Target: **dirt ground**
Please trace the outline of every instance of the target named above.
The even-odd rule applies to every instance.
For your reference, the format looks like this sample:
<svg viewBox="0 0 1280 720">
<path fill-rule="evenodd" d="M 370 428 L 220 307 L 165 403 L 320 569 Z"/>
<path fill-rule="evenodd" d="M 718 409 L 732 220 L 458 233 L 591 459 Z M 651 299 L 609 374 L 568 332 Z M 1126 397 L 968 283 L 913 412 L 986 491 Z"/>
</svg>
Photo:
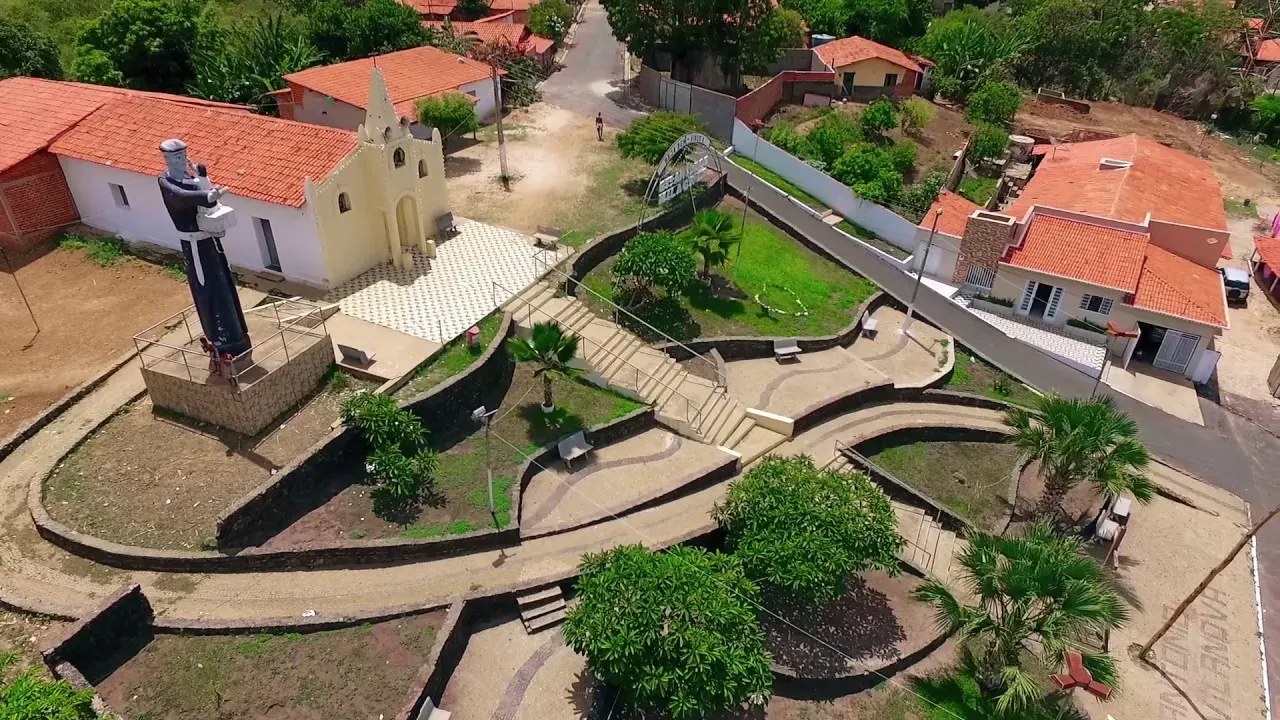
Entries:
<svg viewBox="0 0 1280 720">
<path fill-rule="evenodd" d="M 350 392 L 370 386 L 353 380 L 347 389 L 322 389 L 297 411 L 259 437 L 250 438 L 162 411 L 157 412 L 146 398 L 116 415 L 69 456 L 45 483 L 45 505 L 54 518 L 80 532 L 123 544 L 165 549 L 192 550 L 205 548 L 215 535 L 214 521 L 225 508 L 325 436 L 339 415 L 342 401 Z"/>
<path fill-rule="evenodd" d="M 1007 497 L 1012 472 L 1021 453 L 1011 445 L 987 442 L 937 442 L 914 443 L 890 447 L 868 456 L 871 460 L 987 532 L 1002 532 L 1011 509 L 1008 504 Z"/>
<path fill-rule="evenodd" d="M 393 717 L 409 694 L 411 681 L 425 662 L 445 614 L 437 612 L 339 630 L 304 634 L 233 636 L 158 635 L 139 650 L 136 643 L 87 673 L 110 708 L 132 718 L 180 718 L 290 720 L 349 720 L 353 718 Z"/>
<path fill-rule="evenodd" d="M 102 267 L 89 260 L 82 251 L 54 250 L 25 259 L 9 254 L 18 283 L 8 267 L 0 266 L 0 387 L 0 440 L 73 388 L 91 378 L 132 346 L 131 336 L 191 303 L 186 284 L 167 275 L 158 267 L 126 257 L 112 267 Z M 19 283 L 41 329 L 38 335 L 18 290 Z"/>
<path fill-rule="evenodd" d="M 47 619 L 42 617 L 0 609 L 0 657 L 10 654 L 16 655 L 16 663 L 5 672 L 11 673 L 20 672 L 32 667 L 39 668 L 44 677 L 50 677 L 40 656 L 40 647 L 68 624 Z"/>
<path fill-rule="evenodd" d="M 526 232 L 534 232 L 538 225 L 550 225 L 575 234 L 569 241 L 574 242 L 633 222 L 652 169 L 641 160 L 622 160 L 615 145 L 616 130 L 606 129 L 604 143 L 597 140 L 592 119 L 540 102 L 512 113 L 504 120 L 509 172 L 515 179 L 508 193 L 499 182 L 500 164 L 495 128 L 487 126 L 478 133 L 479 142 L 455 151 L 445 159 L 452 210 L 457 215 Z"/>
</svg>

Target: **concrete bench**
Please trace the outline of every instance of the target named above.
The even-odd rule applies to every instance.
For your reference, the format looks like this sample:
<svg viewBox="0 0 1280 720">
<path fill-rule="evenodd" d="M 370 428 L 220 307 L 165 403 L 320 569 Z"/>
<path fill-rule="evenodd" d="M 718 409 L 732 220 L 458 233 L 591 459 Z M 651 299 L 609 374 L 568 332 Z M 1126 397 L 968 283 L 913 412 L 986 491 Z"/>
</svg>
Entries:
<svg viewBox="0 0 1280 720">
<path fill-rule="evenodd" d="M 862 330 L 862 335 L 869 338 L 874 339 L 878 331 L 878 320 L 874 318 L 866 318 L 863 323 Z"/>
<path fill-rule="evenodd" d="M 538 225 L 534 236 L 535 244 L 539 247 L 543 247 L 551 249 L 558 249 L 562 237 L 564 233 L 561 229 L 549 226 Z"/>
<path fill-rule="evenodd" d="M 337 347 L 342 358 L 343 363 L 351 365 L 361 369 L 368 368 L 374 362 L 374 355 L 365 352 L 357 348 L 338 343 Z"/>
<path fill-rule="evenodd" d="M 437 229 L 442 239 L 446 239 L 458 232 L 456 226 L 454 217 L 451 211 L 442 214 L 436 218 L 436 223 Z"/>
<path fill-rule="evenodd" d="M 801 350 L 796 340 L 792 339 L 781 339 L 774 341 L 774 352 L 775 360 L 780 363 L 786 361 L 797 360 Z"/>
<path fill-rule="evenodd" d="M 572 461 L 580 457 L 584 456 L 592 450 L 593 446 L 587 441 L 583 432 L 579 431 L 563 439 L 558 442 L 558 451 L 560 456 L 565 462 L 567 468 L 572 470 Z"/>
</svg>

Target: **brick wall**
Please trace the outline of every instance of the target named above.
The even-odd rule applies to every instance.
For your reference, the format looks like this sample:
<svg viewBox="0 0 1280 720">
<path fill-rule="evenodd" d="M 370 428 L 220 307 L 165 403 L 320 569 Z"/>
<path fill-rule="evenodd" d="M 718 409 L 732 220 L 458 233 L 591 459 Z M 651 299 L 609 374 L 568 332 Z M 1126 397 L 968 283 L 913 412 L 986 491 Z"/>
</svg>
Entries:
<svg viewBox="0 0 1280 720">
<path fill-rule="evenodd" d="M 153 404 L 249 436 L 255 435 L 265 428 L 270 422 L 314 391 L 324 373 L 334 360 L 330 338 L 326 336 L 300 351 L 291 346 L 290 353 L 296 352 L 287 363 L 237 393 L 225 386 L 195 383 L 187 379 L 146 368 L 142 371 Z"/>
<path fill-rule="evenodd" d="M 993 213 L 985 213 L 971 216 L 962 239 L 953 277 L 954 283 L 964 283 L 970 267 L 982 267 L 994 273 L 1007 245 L 1012 242 L 1015 225 L 1012 217 Z"/>
<path fill-rule="evenodd" d="M 57 235 L 62 228 L 78 220 L 77 208 L 56 157 L 48 152 L 39 152 L 0 174 L 0 245 L 7 249 L 22 250 L 43 242 Z"/>
<path fill-rule="evenodd" d="M 785 70 L 776 75 L 763 85 L 738 99 L 736 105 L 736 117 L 747 125 L 764 118 L 783 98 L 796 103 L 803 98 L 803 92 L 797 93 L 793 86 L 800 85 L 809 92 L 824 92 L 829 95 L 835 94 L 835 72 Z"/>
</svg>

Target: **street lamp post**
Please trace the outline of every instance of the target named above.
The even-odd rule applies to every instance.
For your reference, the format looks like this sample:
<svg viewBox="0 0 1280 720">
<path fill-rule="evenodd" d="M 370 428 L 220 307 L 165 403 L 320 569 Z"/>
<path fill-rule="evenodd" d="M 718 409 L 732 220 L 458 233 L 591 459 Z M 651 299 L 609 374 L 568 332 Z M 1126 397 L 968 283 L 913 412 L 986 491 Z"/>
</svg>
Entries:
<svg viewBox="0 0 1280 720">
<path fill-rule="evenodd" d="M 490 450 L 490 435 L 492 416 L 497 413 L 497 409 L 490 411 L 483 405 L 474 410 L 471 415 L 472 421 L 483 423 L 484 429 L 484 446 L 487 477 L 488 503 L 490 513 L 496 524 L 496 515 L 491 455 Z"/>
<path fill-rule="evenodd" d="M 907 309 L 907 315 L 901 330 L 902 334 L 907 334 L 913 321 L 913 313 L 923 275 L 927 266 L 927 261 L 934 239 L 939 218 L 942 213 L 942 208 L 938 208 L 935 212 L 926 247 L 920 266 L 917 270 L 916 277 L 910 302 Z"/>
</svg>

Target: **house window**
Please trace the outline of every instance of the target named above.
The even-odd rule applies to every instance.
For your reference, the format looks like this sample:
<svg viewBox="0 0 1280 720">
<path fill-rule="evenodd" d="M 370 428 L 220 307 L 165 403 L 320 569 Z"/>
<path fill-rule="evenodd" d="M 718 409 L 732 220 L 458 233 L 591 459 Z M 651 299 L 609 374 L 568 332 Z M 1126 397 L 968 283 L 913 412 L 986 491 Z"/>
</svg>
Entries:
<svg viewBox="0 0 1280 720">
<path fill-rule="evenodd" d="M 254 217 L 252 222 L 259 245 L 264 268 L 278 272 L 282 271 L 273 231 L 270 221 L 266 219 Z"/>
<path fill-rule="evenodd" d="M 114 201 L 117 207 L 124 208 L 130 208 L 130 203 L 125 188 L 120 184 L 109 183 L 109 187 Z"/>
<path fill-rule="evenodd" d="M 393 153 L 393 164 L 395 168 L 402 168 L 405 164 L 406 158 L 404 150 L 401 148 L 397 148 Z"/>
<path fill-rule="evenodd" d="M 1080 305 L 1080 309 L 1085 310 L 1103 315 L 1109 315 L 1111 311 L 1113 302 L 1112 299 L 1088 294 L 1082 296 Z"/>
<path fill-rule="evenodd" d="M 884 77 L 884 87 L 895 87 L 898 83 L 898 75 L 894 73 L 886 73 Z"/>
<path fill-rule="evenodd" d="M 345 213 L 350 211 L 351 207 L 349 197 L 347 193 L 343 192 L 338 195 L 338 207 L 340 213 Z"/>
<path fill-rule="evenodd" d="M 419 160 L 418 165 L 418 177 L 421 178 L 427 177 L 429 173 L 427 165 L 425 160 Z"/>
</svg>

